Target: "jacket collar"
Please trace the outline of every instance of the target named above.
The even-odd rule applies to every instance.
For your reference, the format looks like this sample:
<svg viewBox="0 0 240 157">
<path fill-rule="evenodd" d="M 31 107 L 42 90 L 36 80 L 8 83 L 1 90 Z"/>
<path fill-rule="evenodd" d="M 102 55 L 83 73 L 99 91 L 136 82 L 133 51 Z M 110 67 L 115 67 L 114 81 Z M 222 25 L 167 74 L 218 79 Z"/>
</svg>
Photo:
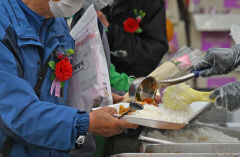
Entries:
<svg viewBox="0 0 240 157">
<path fill-rule="evenodd" d="M 39 35 L 37 32 L 39 31 L 34 30 L 23 11 L 18 1 L 22 1 L 20 0 L 1 0 L 5 6 L 5 7 L 11 18 L 11 20 L 13 23 L 13 28 L 15 29 L 18 36 L 18 38 L 27 39 L 32 39 L 38 41 L 39 41 Z M 58 20 L 53 20 L 53 18 L 49 20 L 52 21 L 56 21 L 52 27 L 51 29 L 55 29 L 59 31 L 55 31 L 56 34 L 54 35 L 58 36 L 62 36 L 64 34 L 61 30 L 60 32 L 59 25 Z M 48 22 L 49 25 L 52 22 Z"/>
</svg>

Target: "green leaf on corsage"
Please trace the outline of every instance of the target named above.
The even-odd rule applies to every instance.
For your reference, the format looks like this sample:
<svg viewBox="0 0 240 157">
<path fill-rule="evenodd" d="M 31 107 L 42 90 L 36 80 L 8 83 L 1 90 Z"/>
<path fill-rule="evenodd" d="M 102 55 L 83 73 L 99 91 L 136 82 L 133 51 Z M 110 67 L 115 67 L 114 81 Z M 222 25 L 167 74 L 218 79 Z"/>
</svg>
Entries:
<svg viewBox="0 0 240 157">
<path fill-rule="evenodd" d="M 51 80 L 52 82 L 56 77 L 55 73 L 52 73 Z"/>
<path fill-rule="evenodd" d="M 134 15 L 137 16 L 138 16 L 138 12 L 137 9 L 132 10 L 134 11 Z"/>
<path fill-rule="evenodd" d="M 141 33 L 143 30 L 139 27 L 136 31 L 136 33 Z"/>
<path fill-rule="evenodd" d="M 55 65 L 57 64 L 53 61 L 49 61 L 48 63 L 49 67 L 53 70 L 55 70 Z"/>
<path fill-rule="evenodd" d="M 65 87 L 64 86 L 64 83 L 66 82 L 62 81 L 61 82 L 61 88 Z"/>
<path fill-rule="evenodd" d="M 147 15 L 146 14 L 144 11 L 141 15 L 142 19 L 143 18 Z"/>
<path fill-rule="evenodd" d="M 69 55 L 67 56 L 71 56 L 74 52 L 74 50 L 72 49 L 68 49 L 66 53 Z"/>
</svg>

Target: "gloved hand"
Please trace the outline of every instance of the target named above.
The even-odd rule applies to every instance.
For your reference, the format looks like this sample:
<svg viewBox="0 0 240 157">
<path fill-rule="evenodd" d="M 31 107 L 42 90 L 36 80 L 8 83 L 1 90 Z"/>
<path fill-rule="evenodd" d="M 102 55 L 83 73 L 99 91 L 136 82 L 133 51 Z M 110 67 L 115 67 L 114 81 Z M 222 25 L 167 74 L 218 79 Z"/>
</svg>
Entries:
<svg viewBox="0 0 240 157">
<path fill-rule="evenodd" d="M 219 75 L 226 74 L 235 69 L 240 65 L 240 45 L 237 45 L 231 48 L 213 48 L 208 50 L 202 61 L 201 61 L 191 69 L 194 71 L 197 70 L 203 70 L 199 75 L 203 77 L 207 77 L 215 75 Z"/>
<path fill-rule="evenodd" d="M 214 90 L 210 96 L 210 99 L 214 99 L 215 97 L 215 103 L 216 107 L 221 108 L 225 108 L 229 111 L 233 111 L 239 109 L 240 107 L 240 82 L 233 82 L 235 83 L 230 83 L 215 90 Z"/>
</svg>

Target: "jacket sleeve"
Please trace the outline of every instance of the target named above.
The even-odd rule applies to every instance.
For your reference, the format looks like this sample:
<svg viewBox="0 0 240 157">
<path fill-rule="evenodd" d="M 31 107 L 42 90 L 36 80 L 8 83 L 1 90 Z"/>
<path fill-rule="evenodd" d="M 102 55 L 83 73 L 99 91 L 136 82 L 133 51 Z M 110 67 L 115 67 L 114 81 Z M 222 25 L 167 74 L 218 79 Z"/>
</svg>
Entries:
<svg viewBox="0 0 240 157">
<path fill-rule="evenodd" d="M 40 101 L 29 82 L 25 80 L 18 77 L 17 72 L 16 63 L 12 54 L 4 45 L 1 41 L 0 43 L 0 90 L 0 127 L 7 135 L 11 137 L 18 142 L 29 145 L 33 145 L 38 147 L 42 147 L 48 149 L 53 149 L 62 151 L 66 151 L 70 150 L 76 141 L 77 135 L 86 133 L 88 129 L 89 117 L 88 113 L 82 113 L 75 109 L 70 107 L 58 105 L 56 104 L 44 101 Z"/>
<path fill-rule="evenodd" d="M 164 1 L 160 0 L 154 1 L 150 0 L 146 2 L 146 14 L 139 26 L 143 29 L 143 33 L 136 33 L 132 34 L 124 31 L 123 25 L 112 24 L 110 23 L 107 34 L 109 39 L 109 43 L 111 51 L 120 50 L 125 50 L 129 53 L 127 57 L 119 57 L 120 62 L 127 64 L 128 66 L 132 65 L 136 65 L 144 63 L 148 63 L 155 67 L 158 65 L 162 57 L 168 49 L 168 44 L 166 34 L 166 25 L 165 8 Z"/>
</svg>

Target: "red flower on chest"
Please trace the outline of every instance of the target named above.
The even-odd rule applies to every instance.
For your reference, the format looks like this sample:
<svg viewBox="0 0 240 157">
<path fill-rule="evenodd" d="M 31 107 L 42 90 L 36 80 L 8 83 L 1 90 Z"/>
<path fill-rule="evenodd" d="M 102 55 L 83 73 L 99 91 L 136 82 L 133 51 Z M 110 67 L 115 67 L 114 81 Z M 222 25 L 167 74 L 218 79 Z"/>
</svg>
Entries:
<svg viewBox="0 0 240 157">
<path fill-rule="evenodd" d="M 128 18 L 124 21 L 124 24 L 123 22 L 125 32 L 133 33 L 137 31 L 139 27 L 139 24 L 135 18 L 130 18 L 132 17 Z"/>
<path fill-rule="evenodd" d="M 58 81 L 65 81 L 69 79 L 70 78 L 71 78 L 73 70 L 72 67 L 72 65 L 67 58 L 65 58 L 60 61 L 56 63 L 55 72 L 56 77 Z"/>
<path fill-rule="evenodd" d="M 125 32 L 132 33 L 132 34 L 135 33 L 141 33 L 143 31 L 141 27 L 139 25 L 142 21 L 143 17 L 147 14 L 141 10 L 139 11 L 136 9 L 134 9 L 134 13 L 136 17 L 134 18 L 130 17 L 126 19 L 123 23 L 123 27 Z"/>
</svg>

